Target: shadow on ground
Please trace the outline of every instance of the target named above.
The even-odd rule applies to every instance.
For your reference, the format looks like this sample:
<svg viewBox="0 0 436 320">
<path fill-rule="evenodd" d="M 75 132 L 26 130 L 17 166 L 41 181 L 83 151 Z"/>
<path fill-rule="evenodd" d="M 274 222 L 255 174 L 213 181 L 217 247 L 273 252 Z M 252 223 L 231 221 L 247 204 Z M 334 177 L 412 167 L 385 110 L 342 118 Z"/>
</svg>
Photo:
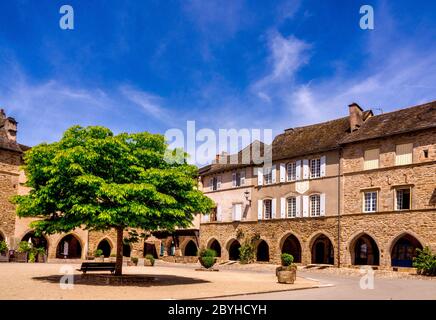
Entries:
<svg viewBox="0 0 436 320">
<path fill-rule="evenodd" d="M 74 284 L 79 285 L 106 286 L 121 286 L 144 287 L 162 286 L 183 285 L 206 283 L 211 282 L 202 279 L 169 275 L 134 275 L 130 274 L 128 275 L 118 276 L 103 274 L 88 274 L 82 275 L 74 274 Z M 48 276 L 36 277 L 31 278 L 34 280 L 51 283 L 68 283 L 67 276 L 63 275 L 52 275 Z"/>
</svg>

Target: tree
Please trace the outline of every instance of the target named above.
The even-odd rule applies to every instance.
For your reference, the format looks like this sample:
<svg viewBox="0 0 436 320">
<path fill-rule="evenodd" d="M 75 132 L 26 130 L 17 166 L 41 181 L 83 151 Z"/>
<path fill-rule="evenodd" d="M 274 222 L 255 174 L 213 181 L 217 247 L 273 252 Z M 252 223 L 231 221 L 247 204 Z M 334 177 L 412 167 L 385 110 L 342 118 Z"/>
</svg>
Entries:
<svg viewBox="0 0 436 320">
<path fill-rule="evenodd" d="M 170 150 L 162 135 L 146 133 L 129 134 L 125 133 L 114 135 L 109 129 L 97 126 L 87 127 L 74 126 L 66 131 L 59 142 L 37 145 L 24 154 L 24 168 L 27 178 L 27 185 L 32 189 L 28 195 L 15 196 L 13 202 L 17 204 L 17 216 L 22 217 L 40 217 L 32 225 L 36 232 L 50 234 L 61 232 L 68 232 L 78 227 L 99 231 L 115 229 L 117 233 L 116 268 L 115 275 L 122 275 L 122 255 L 123 233 L 126 228 L 138 228 L 151 231 L 159 229 L 172 230 L 176 227 L 189 227 L 195 214 L 204 214 L 212 209 L 214 203 L 197 189 L 198 172 L 196 167 L 185 162 L 186 154 L 182 152 L 182 161 L 166 161 L 168 154 L 181 156 L 179 150 Z"/>
</svg>

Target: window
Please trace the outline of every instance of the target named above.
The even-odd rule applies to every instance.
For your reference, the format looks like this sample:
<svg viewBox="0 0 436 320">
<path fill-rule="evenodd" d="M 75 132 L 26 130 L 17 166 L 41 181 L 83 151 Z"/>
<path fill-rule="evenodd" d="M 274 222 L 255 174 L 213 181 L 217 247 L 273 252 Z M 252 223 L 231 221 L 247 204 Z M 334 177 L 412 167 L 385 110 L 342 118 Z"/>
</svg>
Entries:
<svg viewBox="0 0 436 320">
<path fill-rule="evenodd" d="M 216 222 L 217 220 L 217 207 L 215 207 L 211 210 L 210 215 L 210 221 L 212 222 Z"/>
<path fill-rule="evenodd" d="M 241 172 L 236 172 L 232 174 L 232 183 L 233 187 L 238 187 L 245 184 L 245 172 L 243 171 L 239 171 Z"/>
<path fill-rule="evenodd" d="M 263 201 L 264 209 L 264 219 L 271 219 L 272 205 L 272 201 L 271 199 L 267 199 Z"/>
<path fill-rule="evenodd" d="M 320 216 L 320 195 L 311 195 L 310 198 L 310 215 L 313 216 Z"/>
<path fill-rule="evenodd" d="M 220 189 L 221 185 L 221 177 L 213 177 L 212 179 L 211 177 L 209 184 L 210 190 L 215 191 L 219 189 Z"/>
<path fill-rule="evenodd" d="M 296 180 L 296 162 L 292 162 L 294 163 L 289 163 L 287 166 L 287 179 L 288 181 L 292 181 Z"/>
<path fill-rule="evenodd" d="M 321 159 L 319 158 L 317 159 L 311 159 L 310 162 L 310 177 L 312 178 L 316 178 L 320 177 L 321 165 Z"/>
<path fill-rule="evenodd" d="M 294 197 L 289 197 L 287 200 L 287 206 L 288 204 L 287 211 L 287 217 L 290 218 L 296 217 L 296 198 Z"/>
<path fill-rule="evenodd" d="M 396 210 L 410 210 L 411 208 L 411 195 L 410 188 L 402 188 L 400 189 L 396 189 Z"/>
<path fill-rule="evenodd" d="M 364 170 L 367 170 L 379 168 L 379 149 L 372 149 L 370 150 L 366 150 L 364 153 Z"/>
<path fill-rule="evenodd" d="M 396 146 L 396 157 L 395 164 L 398 165 L 402 165 L 411 164 L 412 162 L 412 157 L 413 145 L 414 144 L 411 143 L 407 144 L 401 144 Z"/>
<path fill-rule="evenodd" d="M 265 185 L 270 184 L 272 184 L 272 168 L 265 168 L 264 175 L 264 183 Z"/>
<path fill-rule="evenodd" d="M 364 212 L 376 212 L 377 210 L 377 191 L 370 191 L 364 193 Z"/>
</svg>

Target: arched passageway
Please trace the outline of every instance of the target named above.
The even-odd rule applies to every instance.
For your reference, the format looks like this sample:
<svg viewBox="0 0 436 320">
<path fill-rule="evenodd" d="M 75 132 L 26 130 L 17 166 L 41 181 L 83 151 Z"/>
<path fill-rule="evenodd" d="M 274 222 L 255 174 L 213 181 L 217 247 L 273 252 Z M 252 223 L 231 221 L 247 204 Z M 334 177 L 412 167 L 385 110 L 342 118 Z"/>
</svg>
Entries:
<svg viewBox="0 0 436 320">
<path fill-rule="evenodd" d="M 322 234 L 315 239 L 315 240 L 312 245 L 311 251 L 312 255 L 312 263 L 317 264 L 334 264 L 334 251 L 333 246 L 329 238 Z"/>
<path fill-rule="evenodd" d="M 43 236 L 36 236 L 34 231 L 30 231 L 20 240 L 22 241 L 29 242 L 29 238 L 32 245 L 35 248 L 44 248 L 47 252 L 48 248 L 48 244 L 47 239 Z"/>
<path fill-rule="evenodd" d="M 81 259 L 82 247 L 79 240 L 74 236 L 75 235 L 70 234 L 62 238 L 57 247 L 56 253 L 56 257 L 58 258 L 71 259 Z"/>
<path fill-rule="evenodd" d="M 281 250 L 282 253 L 286 253 L 291 254 L 294 258 L 294 262 L 300 263 L 301 261 L 301 246 L 299 240 L 293 235 L 289 235 L 285 240 L 283 243 Z"/>
<path fill-rule="evenodd" d="M 102 250 L 103 254 L 103 256 L 107 258 L 108 257 L 110 256 L 112 248 L 108 240 L 104 239 L 98 244 L 97 249 L 98 250 Z"/>
<path fill-rule="evenodd" d="M 123 249 L 122 247 L 123 253 L 123 257 L 130 257 L 131 253 L 131 246 L 129 244 L 125 243 L 123 243 Z"/>
<path fill-rule="evenodd" d="M 197 252 L 198 250 L 197 246 L 193 240 L 191 240 L 186 244 L 184 252 L 184 256 L 197 256 Z"/>
<path fill-rule="evenodd" d="M 356 239 L 350 249 L 351 251 L 352 265 L 379 265 L 379 258 L 380 256 L 378 247 L 376 243 L 373 238 L 366 234 L 363 234 Z"/>
<path fill-rule="evenodd" d="M 269 247 L 266 241 L 262 240 L 261 241 L 257 247 L 256 257 L 257 261 L 264 262 L 268 262 L 269 260 Z"/>
<path fill-rule="evenodd" d="M 239 250 L 241 246 L 238 240 L 233 240 L 231 244 L 230 243 L 228 251 L 229 253 L 229 260 L 239 260 L 240 256 L 240 250 Z"/>
<path fill-rule="evenodd" d="M 221 257 L 221 246 L 219 242 L 215 239 L 210 243 L 209 248 L 210 249 L 214 250 L 216 252 L 216 256 L 219 257 Z"/>
<path fill-rule="evenodd" d="M 151 255 L 155 258 L 158 258 L 156 247 L 155 243 L 151 243 L 145 242 L 144 245 L 144 258 L 147 255 Z M 129 255 L 130 257 L 130 253 L 129 251 Z"/>
<path fill-rule="evenodd" d="M 413 258 L 417 256 L 416 249 L 422 249 L 423 247 L 419 241 L 414 237 L 408 234 L 406 234 L 401 237 L 395 241 L 391 253 L 391 265 L 399 267 L 413 267 Z"/>
</svg>

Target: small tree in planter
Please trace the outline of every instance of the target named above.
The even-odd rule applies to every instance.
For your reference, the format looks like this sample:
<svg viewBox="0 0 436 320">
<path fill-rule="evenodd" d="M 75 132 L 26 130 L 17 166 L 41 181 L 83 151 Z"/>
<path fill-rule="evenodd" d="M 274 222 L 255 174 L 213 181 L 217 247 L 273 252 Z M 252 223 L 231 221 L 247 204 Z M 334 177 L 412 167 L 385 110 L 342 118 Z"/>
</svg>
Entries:
<svg viewBox="0 0 436 320">
<path fill-rule="evenodd" d="M 36 249 L 37 257 L 37 262 L 42 263 L 46 262 L 47 260 L 47 256 L 46 249 L 44 247 L 40 247 L 38 248 L 34 248 Z"/>
<path fill-rule="evenodd" d="M 29 243 L 25 241 L 21 241 L 15 254 L 16 260 L 18 262 L 27 262 L 28 260 L 29 254 L 32 248 L 30 244 Z"/>
<path fill-rule="evenodd" d="M 425 247 L 424 249 L 417 249 L 418 256 L 413 259 L 413 267 L 417 268 L 417 273 L 420 275 L 425 275 L 432 276 L 436 275 L 436 255 L 435 253 L 434 255 L 429 247 Z"/>
<path fill-rule="evenodd" d="M 4 241 L 0 241 L 0 262 L 8 262 L 9 260 L 9 251 L 7 243 Z"/>
<path fill-rule="evenodd" d="M 147 254 L 145 257 L 144 264 L 146 266 L 154 266 L 155 262 L 155 258 L 151 254 Z"/>
<path fill-rule="evenodd" d="M 215 250 L 211 249 L 202 249 L 199 253 L 199 261 L 202 266 L 203 267 L 207 269 L 211 269 L 215 263 L 216 261 L 216 254 Z"/>
<path fill-rule="evenodd" d="M 131 257 L 129 262 L 128 260 L 128 266 L 137 266 L 139 259 L 136 257 L 132 257 Z"/>
<path fill-rule="evenodd" d="M 97 262 L 103 262 L 104 260 L 103 251 L 101 249 L 97 249 L 94 254 L 95 260 Z"/>
<path fill-rule="evenodd" d="M 296 274 L 297 268 L 295 264 L 293 263 L 294 259 L 292 255 L 285 253 L 284 252 L 281 256 L 281 266 L 276 268 L 276 275 L 278 279 L 278 282 L 281 283 L 293 284 L 296 279 Z"/>
<path fill-rule="evenodd" d="M 109 260 L 111 262 L 116 262 L 116 254 L 114 253 L 110 255 Z"/>
</svg>

